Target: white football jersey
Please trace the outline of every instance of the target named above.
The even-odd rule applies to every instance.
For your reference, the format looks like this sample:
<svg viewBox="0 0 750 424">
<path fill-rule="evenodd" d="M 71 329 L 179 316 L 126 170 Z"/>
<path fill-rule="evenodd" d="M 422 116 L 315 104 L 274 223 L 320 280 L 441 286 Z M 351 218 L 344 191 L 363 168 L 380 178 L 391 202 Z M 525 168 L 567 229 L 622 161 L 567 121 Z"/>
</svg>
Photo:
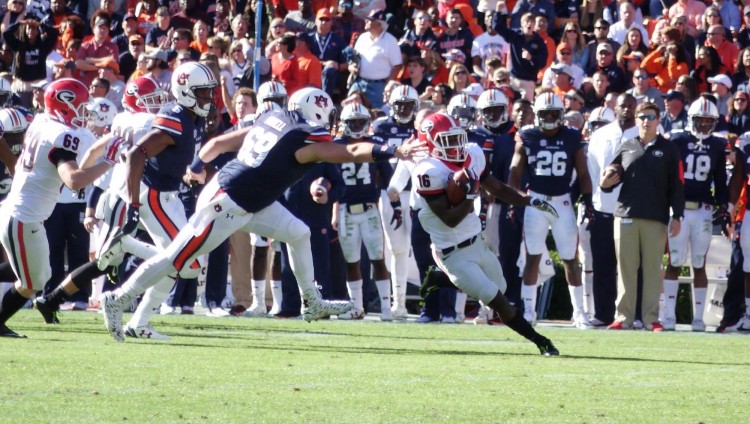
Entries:
<svg viewBox="0 0 750 424">
<path fill-rule="evenodd" d="M 415 205 L 419 212 L 418 216 L 423 227 L 429 235 L 434 246 L 438 249 L 442 249 L 456 245 L 482 232 L 481 221 L 476 214 L 470 213 L 454 228 L 447 226 L 430 208 L 423 196 L 427 195 L 444 193 L 449 179 L 453 173 L 463 168 L 471 169 L 478 177 L 482 174 L 486 166 L 486 162 L 484 154 L 479 146 L 472 143 L 468 144 L 469 155 L 463 166 L 449 167 L 447 163 L 432 157 L 419 162 L 412 173 L 412 183 L 417 195 Z"/>
<path fill-rule="evenodd" d="M 117 114 L 114 119 L 111 128 L 111 133 L 115 136 L 120 136 L 126 139 L 128 148 L 138 142 L 151 128 L 155 115 L 144 112 L 139 112 L 135 113 L 128 111 L 124 111 Z M 96 180 L 94 185 L 104 190 L 110 188 L 117 191 L 125 185 L 126 170 L 125 166 L 122 162 L 118 161 L 116 165 Z"/>
<path fill-rule="evenodd" d="M 58 173 L 56 164 L 50 159 L 50 155 L 54 150 L 61 149 L 77 154 L 76 161 L 80 164 L 85 152 L 94 144 L 95 136 L 88 129 L 78 128 L 72 128 L 48 118 L 46 114 L 40 114 L 34 120 L 29 127 L 25 136 L 24 147 L 15 169 L 15 174 L 8 199 L 4 203 L 3 208 L 21 222 L 43 222 L 50 216 L 58 200 L 63 183 Z"/>
</svg>

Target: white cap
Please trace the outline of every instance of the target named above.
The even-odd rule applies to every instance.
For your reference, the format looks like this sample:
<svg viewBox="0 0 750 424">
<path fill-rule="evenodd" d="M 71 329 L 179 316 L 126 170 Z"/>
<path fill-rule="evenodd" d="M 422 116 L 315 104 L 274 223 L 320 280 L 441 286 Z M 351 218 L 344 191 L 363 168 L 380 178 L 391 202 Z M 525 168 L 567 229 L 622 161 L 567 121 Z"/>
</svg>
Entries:
<svg viewBox="0 0 750 424">
<path fill-rule="evenodd" d="M 721 84 L 725 85 L 728 89 L 731 89 L 733 85 L 731 80 L 727 75 L 723 74 L 719 74 L 713 77 L 710 77 L 706 80 L 710 83 L 714 83 Z"/>
</svg>

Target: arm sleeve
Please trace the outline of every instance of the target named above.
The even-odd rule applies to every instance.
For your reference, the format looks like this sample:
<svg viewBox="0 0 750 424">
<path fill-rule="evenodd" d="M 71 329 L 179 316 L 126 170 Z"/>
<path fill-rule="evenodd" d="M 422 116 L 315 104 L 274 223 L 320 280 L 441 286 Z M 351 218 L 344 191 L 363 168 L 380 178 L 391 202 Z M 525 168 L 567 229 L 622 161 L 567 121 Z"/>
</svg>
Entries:
<svg viewBox="0 0 750 424">
<path fill-rule="evenodd" d="M 393 188 L 400 192 L 404 190 L 408 184 L 411 177 L 411 172 L 413 169 L 413 163 L 408 161 L 398 161 L 397 165 L 389 182 L 388 189 Z"/>
<path fill-rule="evenodd" d="M 101 196 L 104 191 L 103 189 L 95 185 L 94 185 L 87 200 L 87 208 L 96 209 L 98 203 Z"/>
<path fill-rule="evenodd" d="M 62 163 L 70 161 L 76 161 L 77 157 L 76 153 L 65 149 L 56 147 L 51 150 L 48 156 L 51 163 L 57 167 Z"/>
</svg>

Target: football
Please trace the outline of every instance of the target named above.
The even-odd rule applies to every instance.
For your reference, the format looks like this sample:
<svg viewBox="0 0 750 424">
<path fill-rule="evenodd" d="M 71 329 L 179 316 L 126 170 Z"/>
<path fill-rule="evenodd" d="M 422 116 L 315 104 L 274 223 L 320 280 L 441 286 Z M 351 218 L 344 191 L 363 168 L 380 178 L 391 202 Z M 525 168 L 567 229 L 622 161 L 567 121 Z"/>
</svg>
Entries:
<svg viewBox="0 0 750 424">
<path fill-rule="evenodd" d="M 465 169 L 455 172 L 449 179 L 446 188 L 446 195 L 450 204 L 454 206 L 461 204 L 466 199 L 467 193 L 467 188 L 470 178 Z"/>
<path fill-rule="evenodd" d="M 328 192 L 331 188 L 331 184 L 329 180 L 324 177 L 320 177 L 311 183 L 310 190 L 311 195 L 314 197 L 322 195 L 324 192 Z"/>
</svg>

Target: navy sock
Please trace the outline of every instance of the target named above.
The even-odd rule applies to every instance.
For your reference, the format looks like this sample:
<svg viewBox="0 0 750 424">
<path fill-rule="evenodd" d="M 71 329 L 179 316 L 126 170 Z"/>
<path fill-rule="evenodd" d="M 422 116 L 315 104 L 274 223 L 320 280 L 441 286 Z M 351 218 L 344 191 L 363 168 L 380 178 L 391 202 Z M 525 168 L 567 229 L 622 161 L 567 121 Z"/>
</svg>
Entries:
<svg viewBox="0 0 750 424">
<path fill-rule="evenodd" d="M 5 325 L 6 321 L 25 305 L 28 299 L 24 297 L 13 287 L 5 295 L 2 300 L 2 304 L 0 304 L 0 325 Z"/>
</svg>

